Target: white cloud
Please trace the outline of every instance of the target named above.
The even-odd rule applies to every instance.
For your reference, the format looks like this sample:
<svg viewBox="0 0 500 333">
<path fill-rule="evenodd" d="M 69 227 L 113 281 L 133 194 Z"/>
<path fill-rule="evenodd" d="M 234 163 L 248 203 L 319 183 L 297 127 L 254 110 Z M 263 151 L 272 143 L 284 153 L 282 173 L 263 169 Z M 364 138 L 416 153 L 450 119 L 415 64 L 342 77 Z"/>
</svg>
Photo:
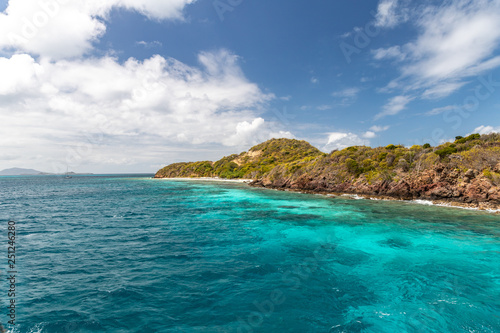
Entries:
<svg viewBox="0 0 500 333">
<path fill-rule="evenodd" d="M 406 70 L 406 74 L 417 75 L 425 79 L 460 78 L 464 70 L 477 66 L 491 55 L 497 46 L 500 39 L 500 4 L 496 1 L 477 1 L 463 0 L 453 2 L 448 6 L 427 8 L 424 16 L 419 20 L 418 25 L 422 30 L 421 34 L 413 46 L 413 56 L 418 59 L 415 64 Z"/>
<path fill-rule="evenodd" d="M 15 55 L 10 59 L 0 58 L 0 73 L 2 73 L 2 80 L 0 80 L 0 96 L 10 95 L 37 88 L 36 83 L 37 77 L 43 74 L 43 67 L 35 63 L 34 59 L 27 55 Z"/>
<path fill-rule="evenodd" d="M 172 0 L 166 1 L 144 0 L 92 0 L 88 1 L 70 0 L 10 0 L 7 9 L 0 16 L 0 50 L 7 51 L 12 49 L 34 55 L 38 55 L 55 59 L 70 58 L 80 56 L 92 50 L 92 43 L 102 36 L 106 30 L 105 21 L 112 8 L 124 8 L 138 12 L 152 19 L 162 20 L 169 19 L 182 19 L 182 9 L 195 0 Z"/>
<path fill-rule="evenodd" d="M 319 83 L 319 80 L 315 77 L 313 77 L 310 79 L 311 83 L 315 84 Z"/>
<path fill-rule="evenodd" d="M 427 99 L 439 99 L 448 96 L 466 84 L 466 82 L 441 82 L 441 84 L 439 85 L 432 86 L 424 91 L 422 94 L 422 98 Z"/>
<path fill-rule="evenodd" d="M 382 126 L 374 125 L 376 126 L 372 126 L 369 130 L 364 133 L 363 133 L 362 137 L 368 139 L 372 139 L 376 137 L 377 137 L 377 133 L 385 131 L 389 129 L 391 127 L 389 126 Z"/>
<path fill-rule="evenodd" d="M 400 112 L 405 109 L 407 105 L 413 98 L 408 96 L 397 96 L 392 98 L 391 98 L 387 104 L 383 107 L 383 111 L 379 113 L 375 116 L 375 120 L 377 120 L 386 116 L 390 116 L 398 114 Z"/>
<path fill-rule="evenodd" d="M 273 138 L 293 138 L 293 136 L 290 132 L 286 131 L 272 131 L 272 125 L 266 124 L 265 120 L 261 117 L 255 119 L 251 122 L 245 121 L 241 122 L 236 125 L 236 133 L 227 137 L 222 141 L 225 145 L 230 146 L 243 146 L 254 145 Z"/>
<path fill-rule="evenodd" d="M 333 96 L 336 97 L 353 98 L 357 96 L 361 89 L 354 87 L 351 88 L 347 88 L 343 90 L 332 93 Z"/>
<path fill-rule="evenodd" d="M 398 9 L 398 0 L 381 0 L 379 3 L 376 15 L 375 25 L 380 27 L 389 28 L 393 28 L 401 22 L 406 20 L 406 15 Z"/>
<path fill-rule="evenodd" d="M 37 61 L 27 54 L 20 54 L 7 58 L 0 58 L 0 71 L 3 75 L 0 85 L 0 130 L 3 138 L 0 144 L 0 150 L 3 154 L 10 155 L 39 156 L 36 163 L 48 171 L 52 162 L 65 163 L 69 147 L 86 147 L 90 137 L 101 139 L 92 141 L 93 154 L 83 154 L 82 161 L 97 163 L 113 163 L 126 157 L 129 162 L 153 157 L 145 153 L 141 156 L 139 147 L 143 146 L 163 152 L 165 147 L 176 145 L 196 145 L 206 147 L 210 145 L 251 145 L 258 139 L 293 136 L 277 124 L 268 123 L 258 116 L 262 108 L 275 96 L 261 91 L 257 85 L 247 81 L 238 64 L 238 57 L 224 50 L 216 52 L 204 52 L 199 55 L 200 67 L 191 67 L 174 59 L 157 56 L 141 61 L 130 59 L 122 64 L 110 56 L 99 59 L 48 61 L 43 59 Z M 162 163 L 166 161 L 156 156 Z"/>
<path fill-rule="evenodd" d="M 374 50 L 372 50 L 372 52 L 374 59 L 378 60 L 387 59 L 393 59 L 401 61 L 405 59 L 406 57 L 406 53 L 402 52 L 400 46 L 392 46 L 394 47 L 385 48 L 381 48 Z"/>
<path fill-rule="evenodd" d="M 338 132 L 334 132 L 329 134 L 327 143 L 322 149 L 323 151 L 328 152 L 337 149 L 343 149 L 352 146 L 356 146 L 369 145 L 371 141 L 360 138 L 358 135 L 351 133 Z"/>
<path fill-rule="evenodd" d="M 341 106 L 348 106 L 355 102 L 360 91 L 360 89 L 356 87 L 350 87 L 352 88 L 347 88 L 339 91 L 333 92 L 332 95 L 333 97 L 340 98 L 341 100 L 339 104 Z"/>
<path fill-rule="evenodd" d="M 386 131 L 391 127 L 389 126 L 381 126 L 375 125 L 370 128 L 370 131 L 377 132 L 381 132 Z"/>
<path fill-rule="evenodd" d="M 468 134 L 471 134 L 476 133 L 483 134 L 500 133 L 500 126 L 496 127 L 490 126 L 485 126 L 483 125 L 476 128 L 472 131 L 473 132 Z"/>
<path fill-rule="evenodd" d="M 344 39 L 349 37 L 354 33 L 351 31 L 349 32 L 347 32 L 340 35 L 341 36 L 339 37 Z"/>
<path fill-rule="evenodd" d="M 456 105 L 448 105 L 450 106 L 438 107 L 440 108 L 435 108 L 424 114 L 430 116 L 431 116 L 440 114 L 450 110 L 454 110 L 458 108 Z"/>
<path fill-rule="evenodd" d="M 362 136 L 364 138 L 371 139 L 376 137 L 377 136 L 375 132 L 371 131 L 369 131 L 365 132 Z"/>
<path fill-rule="evenodd" d="M 185 6 L 196 1 L 197 0 L 170 0 L 166 1 L 150 0 L 109 0 L 105 1 L 99 0 L 94 0 L 94 2 L 99 4 L 103 2 L 109 2 L 108 6 L 127 8 L 127 9 L 136 11 L 146 16 L 151 19 L 156 19 L 160 20 L 169 19 L 183 19 L 182 12 Z M 97 5 L 105 8 L 103 5 Z"/>
<path fill-rule="evenodd" d="M 413 90 L 421 92 L 421 97 L 429 99 L 443 98 L 457 91 L 467 83 L 467 78 L 479 75 L 484 72 L 500 66 L 500 57 L 493 55 L 500 44 L 500 2 L 493 0 L 456 0 L 437 5 L 419 5 L 419 7 L 399 6 L 398 11 L 405 10 L 413 13 L 412 18 L 419 35 L 415 40 L 400 47 L 394 46 L 387 49 L 381 49 L 374 51 L 375 57 L 381 59 L 389 57 L 404 59 L 400 66 L 401 76 L 389 83 L 385 90 L 390 91 L 397 89 L 406 91 Z M 388 7 L 394 1 L 383 1 Z"/>
<path fill-rule="evenodd" d="M 144 46 L 146 48 L 161 47 L 163 44 L 159 41 L 145 42 L 147 41 L 139 41 L 135 43 L 138 45 Z"/>
<path fill-rule="evenodd" d="M 322 111 L 324 111 L 332 109 L 332 106 L 330 105 L 320 105 L 319 107 L 318 105 L 316 109 Z"/>
<path fill-rule="evenodd" d="M 188 155 L 194 159 L 212 159 L 233 151 L 237 145 L 248 146 L 273 137 L 294 137 L 282 124 L 266 121 L 259 116 L 275 95 L 262 92 L 257 85 L 247 80 L 238 63 L 240 58 L 228 51 L 201 52 L 198 57 L 199 66 L 189 66 L 175 59 L 157 56 L 141 61 L 131 58 L 123 63 L 109 56 L 98 58 L 84 58 L 93 48 L 92 44 L 105 33 L 108 16 L 112 9 L 119 8 L 136 11 L 152 20 L 183 20 L 183 8 L 197 0 L 91 0 L 87 1 L 65 0 L 10 0 L 7 9 L 0 14 L 0 71 L 0 131 L 4 138 L 0 143 L 1 156 L 9 156 L 9 164 L 0 167 L 22 166 L 34 167 L 51 172 L 64 172 L 67 166 L 77 170 L 79 165 L 86 166 L 84 171 L 110 170 L 108 165 L 115 165 L 113 172 L 128 172 L 127 165 L 141 165 L 143 171 L 152 171 L 160 167 L 159 163 L 178 161 Z M 162 45 L 158 42 L 140 41 L 136 44 L 148 47 Z"/>
</svg>

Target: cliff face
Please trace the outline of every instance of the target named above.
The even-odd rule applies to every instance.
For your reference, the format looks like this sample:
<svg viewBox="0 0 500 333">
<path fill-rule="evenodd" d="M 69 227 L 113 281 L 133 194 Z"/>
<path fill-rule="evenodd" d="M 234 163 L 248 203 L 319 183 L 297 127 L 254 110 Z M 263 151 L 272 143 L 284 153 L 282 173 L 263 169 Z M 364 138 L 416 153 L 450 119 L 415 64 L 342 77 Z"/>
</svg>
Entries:
<svg viewBox="0 0 500 333">
<path fill-rule="evenodd" d="M 391 145 L 377 148 L 363 147 L 351 147 L 325 155 L 304 141 L 282 139 L 269 141 L 254 147 L 247 153 L 229 156 L 215 163 L 205 162 L 174 164 L 159 171 L 156 177 L 192 177 L 215 176 L 223 178 L 254 178 L 252 185 L 278 189 L 286 189 L 324 193 L 347 193 L 374 196 L 384 196 L 399 199 L 413 199 L 442 200 L 491 208 L 500 206 L 500 134 L 482 135 L 472 135 L 465 138 L 460 137 L 453 143 L 449 143 L 433 148 L 428 145 L 407 147 Z"/>
</svg>

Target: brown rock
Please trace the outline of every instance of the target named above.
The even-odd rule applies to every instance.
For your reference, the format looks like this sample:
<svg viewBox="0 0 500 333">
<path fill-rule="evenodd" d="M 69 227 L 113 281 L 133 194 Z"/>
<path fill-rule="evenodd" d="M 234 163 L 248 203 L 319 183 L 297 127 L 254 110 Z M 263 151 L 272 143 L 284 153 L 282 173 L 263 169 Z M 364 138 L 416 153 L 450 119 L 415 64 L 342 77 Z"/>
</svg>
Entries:
<svg viewBox="0 0 500 333">
<path fill-rule="evenodd" d="M 405 181 L 401 180 L 391 189 L 389 190 L 387 194 L 401 198 L 406 199 L 408 199 L 412 198 L 410 185 Z"/>
<path fill-rule="evenodd" d="M 429 190 L 429 195 L 434 198 L 436 199 L 445 198 L 449 198 L 453 196 L 453 190 L 450 189 L 445 186 L 438 186 L 436 187 L 430 191 Z"/>
<path fill-rule="evenodd" d="M 439 173 L 441 173 L 445 168 L 446 167 L 442 164 L 437 164 L 434 168 L 435 171 Z"/>
<path fill-rule="evenodd" d="M 500 203 L 500 189 L 497 187 L 492 187 L 488 192 L 488 198 L 491 202 L 498 203 L 496 204 Z"/>
<path fill-rule="evenodd" d="M 475 176 L 474 170 L 470 169 L 465 173 L 465 177 L 468 179 L 474 178 Z"/>
<path fill-rule="evenodd" d="M 491 188 L 492 187 L 490 182 L 486 179 L 484 178 L 480 178 L 482 179 L 477 179 L 467 186 L 465 193 L 465 196 L 471 199 L 472 201 L 477 202 L 486 201 L 488 196 L 488 192 Z"/>
</svg>

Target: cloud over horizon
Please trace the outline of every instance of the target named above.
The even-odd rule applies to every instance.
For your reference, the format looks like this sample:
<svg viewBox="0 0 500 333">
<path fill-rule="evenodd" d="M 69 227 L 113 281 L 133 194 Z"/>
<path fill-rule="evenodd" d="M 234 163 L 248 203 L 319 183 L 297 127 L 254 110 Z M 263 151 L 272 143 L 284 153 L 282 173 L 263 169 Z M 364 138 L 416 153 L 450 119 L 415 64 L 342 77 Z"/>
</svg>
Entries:
<svg viewBox="0 0 500 333">
<path fill-rule="evenodd" d="M 15 153 L 22 148 L 36 158 L 37 164 L 54 171 L 54 165 L 68 164 L 77 167 L 74 155 L 83 162 L 105 165 L 138 163 L 140 156 L 123 158 L 123 147 L 158 146 L 246 146 L 277 136 L 294 137 L 291 133 L 282 129 L 282 124 L 267 121 L 260 116 L 265 105 L 275 98 L 274 94 L 263 92 L 258 86 L 247 79 L 239 64 L 241 58 L 227 50 L 223 49 L 198 53 L 198 66 L 187 65 L 175 59 L 156 55 L 141 61 L 131 58 L 123 62 L 112 56 L 90 57 L 85 55 L 93 50 L 93 43 L 105 34 L 108 16 L 111 10 L 120 8 L 138 12 L 150 20 L 183 20 L 183 8 L 196 0 L 176 0 L 161 2 L 150 0 L 133 1 L 127 0 L 90 1 L 86 2 L 57 0 L 44 2 L 11 0 L 5 12 L 0 13 L 0 30 L 8 32 L 0 36 L 0 72 L 2 76 L 0 83 L 0 122 L 3 136 L 9 137 L 0 144 L 4 155 L 10 157 L 10 163 L 21 163 L 22 157 Z M 91 145 L 92 153 L 68 153 L 68 147 L 89 150 Z"/>
<path fill-rule="evenodd" d="M 120 137 L 122 142 L 152 139 L 167 143 L 174 143 L 240 145 L 256 143 L 254 137 L 268 139 L 277 134 L 292 136 L 288 132 L 273 131 L 264 120 L 258 116 L 258 111 L 265 103 L 274 98 L 272 94 L 263 93 L 257 86 L 246 79 L 237 63 L 238 57 L 225 50 L 215 52 L 202 52 L 199 56 L 200 68 L 188 66 L 174 59 L 155 56 L 141 62 L 132 58 L 123 64 L 110 57 L 83 60 L 45 61 L 38 62 L 27 54 L 14 55 L 10 58 L 0 58 L 0 73 L 11 73 L 11 80 L 0 83 L 0 118 L 4 134 L 9 136 L 12 140 L 20 142 L 36 137 L 45 145 L 76 140 L 76 133 Z M 245 128 L 245 124 L 251 124 L 252 137 Z M 51 137 L 58 133 L 57 139 Z"/>
</svg>

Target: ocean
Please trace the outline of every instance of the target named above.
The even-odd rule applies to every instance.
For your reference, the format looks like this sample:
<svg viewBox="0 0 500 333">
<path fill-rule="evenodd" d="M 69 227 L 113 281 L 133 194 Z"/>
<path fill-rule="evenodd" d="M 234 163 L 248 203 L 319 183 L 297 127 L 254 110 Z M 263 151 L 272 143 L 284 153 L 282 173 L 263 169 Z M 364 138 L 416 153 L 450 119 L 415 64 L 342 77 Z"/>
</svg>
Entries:
<svg viewBox="0 0 500 333">
<path fill-rule="evenodd" d="M 322 196 L 260 189 L 237 183 L 200 181 L 160 180 L 134 175 L 98 175 L 66 178 L 59 176 L 0 177 L 0 322 L 11 332 L 242 332 L 336 332 L 500 332 L 500 216 L 484 212 L 429 206 L 406 202 L 387 202 Z M 9 220 L 15 227 L 15 266 L 7 266 Z M 15 299 L 15 325 L 9 325 L 10 305 Z M 13 268 L 15 297 L 8 296 Z"/>
</svg>

